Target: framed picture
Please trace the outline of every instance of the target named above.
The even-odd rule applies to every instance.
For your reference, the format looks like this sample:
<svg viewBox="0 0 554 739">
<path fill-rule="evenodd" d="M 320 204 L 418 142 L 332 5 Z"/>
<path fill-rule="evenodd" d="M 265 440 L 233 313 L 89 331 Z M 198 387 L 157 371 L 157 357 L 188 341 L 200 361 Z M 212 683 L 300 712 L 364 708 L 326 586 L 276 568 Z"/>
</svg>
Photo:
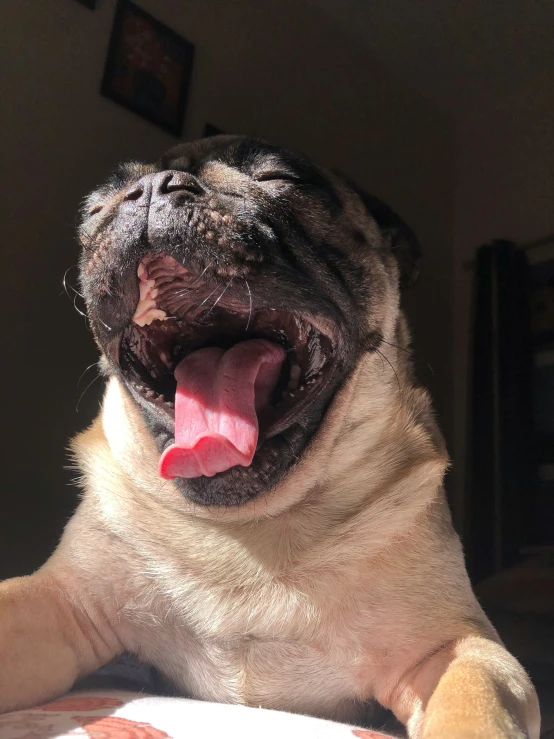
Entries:
<svg viewBox="0 0 554 739">
<path fill-rule="evenodd" d="M 128 0 L 118 0 L 101 89 L 102 94 L 177 136 L 181 134 L 194 57 L 194 45 Z"/>
</svg>

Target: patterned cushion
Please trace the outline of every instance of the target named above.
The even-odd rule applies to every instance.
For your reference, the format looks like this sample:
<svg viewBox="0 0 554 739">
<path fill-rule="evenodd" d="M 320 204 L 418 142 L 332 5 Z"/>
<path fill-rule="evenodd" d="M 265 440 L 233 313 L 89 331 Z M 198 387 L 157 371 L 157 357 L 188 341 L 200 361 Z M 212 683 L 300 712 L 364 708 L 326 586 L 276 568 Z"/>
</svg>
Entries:
<svg viewBox="0 0 554 739">
<path fill-rule="evenodd" d="M 36 708 L 0 715 L 0 738 L 5 739 L 59 739 L 80 737 L 94 739 L 194 739 L 199 738 L 258 739 L 385 739 L 390 735 L 305 716 L 256 708 L 211 703 L 181 698 L 156 697 L 140 693 L 95 690 L 75 693 Z"/>
</svg>

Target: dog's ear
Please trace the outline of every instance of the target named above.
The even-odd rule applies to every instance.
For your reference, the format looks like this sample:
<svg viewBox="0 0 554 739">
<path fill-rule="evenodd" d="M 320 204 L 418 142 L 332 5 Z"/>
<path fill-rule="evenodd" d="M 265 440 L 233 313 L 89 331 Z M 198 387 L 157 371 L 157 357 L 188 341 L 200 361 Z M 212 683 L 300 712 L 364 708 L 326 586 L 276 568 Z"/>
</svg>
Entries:
<svg viewBox="0 0 554 739">
<path fill-rule="evenodd" d="M 400 285 L 401 289 L 409 288 L 416 283 L 420 273 L 421 251 L 419 241 L 410 227 L 385 203 L 375 196 L 366 192 L 342 173 L 336 172 L 360 198 L 368 213 L 376 222 L 385 238 L 389 240 L 391 250 L 398 262 L 400 273 Z"/>
</svg>

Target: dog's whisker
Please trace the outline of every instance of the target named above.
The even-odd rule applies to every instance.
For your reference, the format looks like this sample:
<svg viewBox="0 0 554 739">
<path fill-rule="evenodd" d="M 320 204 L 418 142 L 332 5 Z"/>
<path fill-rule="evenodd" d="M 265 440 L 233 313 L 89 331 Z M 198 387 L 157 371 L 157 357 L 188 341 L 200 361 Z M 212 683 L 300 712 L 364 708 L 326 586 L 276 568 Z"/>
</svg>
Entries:
<svg viewBox="0 0 554 739">
<path fill-rule="evenodd" d="M 211 297 L 215 294 L 220 287 L 220 283 L 218 283 L 216 287 L 204 300 L 200 305 L 199 307 L 201 307 L 206 304 Z"/>
<path fill-rule="evenodd" d="M 252 296 L 248 281 L 244 278 L 248 291 L 249 295 L 249 314 L 247 323 L 246 328 L 245 330 L 248 331 L 250 323 L 252 316 L 252 311 L 253 305 L 252 300 Z"/>
<path fill-rule="evenodd" d="M 202 278 L 211 265 L 211 262 L 207 264 L 202 272 L 199 276 L 199 278 Z"/>
<path fill-rule="evenodd" d="M 410 354 L 409 350 L 403 347 L 397 345 L 388 341 L 383 338 L 381 338 L 382 343 L 388 344 L 390 346 L 400 350 L 406 353 L 406 354 Z"/>
<path fill-rule="evenodd" d="M 391 346 L 404 352 L 408 355 L 412 355 L 411 354 L 410 350 L 385 340 L 386 339 L 381 339 L 382 342 Z M 427 362 L 425 362 L 427 366 L 431 372 L 434 377 L 435 373 L 431 365 Z"/>
<path fill-rule="evenodd" d="M 96 361 L 92 363 L 82 372 L 82 373 L 79 378 L 76 385 L 78 388 L 81 382 L 81 381 L 87 372 L 92 368 L 96 366 L 97 367 L 98 366 L 98 362 Z"/>
<path fill-rule="evenodd" d="M 73 304 L 74 308 L 79 314 L 85 318 L 85 320 L 88 320 L 88 318 L 87 314 L 82 311 L 77 307 L 76 302 L 76 297 L 78 296 L 75 296 L 73 300 Z"/>
<path fill-rule="evenodd" d="M 98 317 L 97 317 L 100 322 L 107 330 L 111 332 L 113 330 L 112 327 L 108 326 L 103 320 Z"/>
<path fill-rule="evenodd" d="M 398 375 L 394 367 L 388 358 L 377 348 L 376 347 L 376 352 L 387 362 L 393 371 L 397 381 L 399 392 L 401 389 L 400 382 L 398 376 Z"/>
<path fill-rule="evenodd" d="M 284 440 L 286 444 L 289 448 L 291 454 L 296 461 L 300 461 L 300 457 L 295 453 L 293 448 L 289 440 L 285 438 L 284 439 Z"/>
<path fill-rule="evenodd" d="M 174 293 L 174 297 L 179 297 L 191 291 L 202 279 L 204 275 L 208 269 L 212 264 L 208 264 L 204 269 L 200 275 L 196 277 L 192 283 L 186 287 L 179 290 Z"/>
<path fill-rule="evenodd" d="M 76 265 L 72 265 L 67 268 L 63 276 L 62 282 L 63 288 L 62 292 L 59 294 L 62 295 L 64 291 L 66 295 L 71 299 L 68 290 L 68 286 L 75 293 L 82 298 L 84 297 L 72 286 L 67 282 L 67 275 L 70 270 L 76 268 Z"/>
<path fill-rule="evenodd" d="M 189 286 L 185 288 L 182 288 L 174 293 L 172 297 L 181 297 L 187 294 L 193 290 L 198 281 L 197 279 L 196 281 Z"/>
<path fill-rule="evenodd" d="M 79 398 L 76 405 L 75 412 L 78 413 L 80 404 L 83 398 L 86 393 L 90 388 L 98 379 L 102 377 L 103 376 L 99 373 L 98 373 L 87 386 Z"/>
<path fill-rule="evenodd" d="M 208 315 L 215 308 L 220 301 L 223 296 L 232 283 L 234 278 L 235 277 L 231 277 L 231 278 L 224 289 L 223 290 L 220 295 L 214 303 L 213 307 L 208 311 Z"/>
</svg>

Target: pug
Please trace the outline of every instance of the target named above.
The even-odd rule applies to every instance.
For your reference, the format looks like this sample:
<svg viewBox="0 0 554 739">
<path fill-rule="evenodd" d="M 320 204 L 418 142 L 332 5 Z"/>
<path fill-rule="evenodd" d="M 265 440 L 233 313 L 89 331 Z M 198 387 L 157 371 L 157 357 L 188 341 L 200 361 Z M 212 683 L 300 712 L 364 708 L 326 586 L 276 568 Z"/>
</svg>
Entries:
<svg viewBox="0 0 554 739">
<path fill-rule="evenodd" d="M 179 693 L 202 699 L 279 709 L 357 723 L 374 704 L 392 710 L 413 739 L 538 738 L 540 718 L 536 694 L 526 673 L 505 648 L 472 594 L 459 540 L 453 529 L 442 485 L 448 458 L 427 394 L 413 378 L 409 333 L 399 303 L 400 289 L 414 281 L 420 261 L 415 234 L 384 204 L 299 155 L 251 138 L 221 136 L 177 146 L 154 164 L 126 163 L 86 199 L 80 228 L 82 289 L 107 382 L 100 416 L 72 444 L 84 495 L 54 554 L 38 572 L 0 585 L 0 710 L 28 707 L 68 691 L 76 681 L 126 651 L 158 669 Z"/>
</svg>

